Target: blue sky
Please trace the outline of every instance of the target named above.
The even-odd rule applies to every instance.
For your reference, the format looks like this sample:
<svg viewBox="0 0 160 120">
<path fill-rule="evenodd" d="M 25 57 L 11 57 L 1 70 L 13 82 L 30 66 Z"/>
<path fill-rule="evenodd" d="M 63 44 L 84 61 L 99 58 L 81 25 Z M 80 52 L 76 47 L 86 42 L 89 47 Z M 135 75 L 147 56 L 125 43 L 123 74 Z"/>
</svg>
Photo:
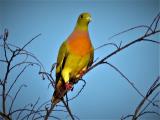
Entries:
<svg viewBox="0 0 160 120">
<path fill-rule="evenodd" d="M 140 25 L 149 25 L 158 12 L 159 10 L 159 0 L 101 0 L 88 0 L 84 1 L 78 0 L 72 0 L 66 1 L 62 0 L 58 1 L 54 0 L 26 0 L 22 2 L 14 0 L 10 1 L 2 0 L 0 2 L 0 33 L 7 27 L 9 30 L 9 41 L 18 46 L 22 46 L 29 40 L 41 32 L 43 34 L 30 44 L 26 49 L 35 54 L 43 64 L 46 70 L 49 71 L 52 65 L 56 60 L 60 44 L 65 40 L 72 31 L 76 23 L 78 15 L 83 12 L 89 12 L 92 16 L 92 21 L 89 26 L 90 37 L 95 48 L 107 42 L 114 42 L 119 43 L 121 40 L 123 44 L 135 39 L 144 33 L 144 29 L 140 29 L 129 32 L 117 37 L 112 40 L 108 40 L 109 37 L 117 33 L 129 28 Z M 83 77 L 87 83 L 85 88 L 78 98 L 70 102 L 70 106 L 74 114 L 83 120 L 84 119 L 118 119 L 123 115 L 131 114 L 141 99 L 141 98 L 131 86 L 114 70 L 108 66 L 103 65 L 96 68 Z M 108 61 L 118 67 L 142 92 L 144 94 L 155 79 L 159 72 L 158 67 L 159 63 L 158 58 L 158 45 L 147 43 L 138 43 L 108 59 Z M 50 99 L 53 93 L 51 86 L 48 90 L 48 81 L 43 81 L 38 74 L 38 69 L 33 67 L 25 72 L 17 84 L 17 88 L 21 83 L 25 83 L 29 86 L 22 91 L 15 105 L 16 107 L 35 101 L 40 96 L 42 102 Z M 114 50 L 113 48 L 109 46 L 95 51 L 95 58 L 102 58 Z M 74 89 L 74 92 L 70 92 L 68 96 L 74 96 L 76 91 L 81 87 L 81 83 L 77 84 Z M 14 78 L 16 71 L 10 75 L 10 79 Z M 3 74 L 4 70 L 1 66 L 0 69 Z M 62 113 L 56 113 L 57 117 Z M 147 116 L 153 118 L 156 116 Z M 157 40 L 158 36 L 155 37 Z"/>
</svg>

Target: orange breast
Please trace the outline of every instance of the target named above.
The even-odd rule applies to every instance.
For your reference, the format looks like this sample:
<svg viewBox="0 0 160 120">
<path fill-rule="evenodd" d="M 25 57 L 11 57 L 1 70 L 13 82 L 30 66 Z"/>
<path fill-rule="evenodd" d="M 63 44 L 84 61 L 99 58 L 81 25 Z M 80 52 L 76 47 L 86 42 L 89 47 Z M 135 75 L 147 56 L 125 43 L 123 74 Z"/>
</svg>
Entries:
<svg viewBox="0 0 160 120">
<path fill-rule="evenodd" d="M 88 31 L 85 31 L 75 30 L 68 38 L 67 40 L 69 51 L 76 54 L 83 56 L 87 54 L 91 51 L 92 47 L 92 46 L 89 36 Z"/>
</svg>

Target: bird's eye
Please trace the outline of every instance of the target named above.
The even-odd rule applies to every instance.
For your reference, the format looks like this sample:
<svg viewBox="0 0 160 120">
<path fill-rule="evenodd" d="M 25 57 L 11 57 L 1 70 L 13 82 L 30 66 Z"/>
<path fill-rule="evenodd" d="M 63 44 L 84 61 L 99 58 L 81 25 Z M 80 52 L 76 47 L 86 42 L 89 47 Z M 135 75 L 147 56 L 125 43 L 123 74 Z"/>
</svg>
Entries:
<svg viewBox="0 0 160 120">
<path fill-rule="evenodd" d="M 82 18 L 83 18 L 83 15 L 79 16 Z"/>
</svg>

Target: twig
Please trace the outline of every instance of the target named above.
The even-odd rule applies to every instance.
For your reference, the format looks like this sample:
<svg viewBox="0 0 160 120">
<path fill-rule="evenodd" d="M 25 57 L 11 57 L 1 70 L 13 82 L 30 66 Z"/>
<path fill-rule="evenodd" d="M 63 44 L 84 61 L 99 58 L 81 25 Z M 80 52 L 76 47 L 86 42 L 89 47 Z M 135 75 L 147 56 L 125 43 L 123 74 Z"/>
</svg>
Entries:
<svg viewBox="0 0 160 120">
<path fill-rule="evenodd" d="M 5 117 L 5 120 L 11 120 L 11 118 L 7 115 L 0 111 L 0 117 L 1 115 L 4 119 Z"/>
<path fill-rule="evenodd" d="M 79 80 L 84 82 L 84 83 L 82 87 L 77 94 L 73 97 L 67 100 L 70 101 L 74 99 L 79 96 L 82 91 L 86 85 L 86 81 L 82 79 Z"/>
<path fill-rule="evenodd" d="M 155 23 L 156 20 L 157 19 L 157 21 L 159 21 L 160 12 L 158 13 L 157 16 L 154 18 L 153 22 L 150 25 L 146 32 L 145 35 L 147 35 L 150 29 L 149 28 L 152 28 L 153 24 Z M 157 22 L 157 24 L 159 23 Z M 155 29 L 154 30 L 155 31 Z M 158 19 L 157 18 L 158 18 Z M 156 28 L 156 27 L 155 27 Z"/>
<path fill-rule="evenodd" d="M 34 111 L 34 109 L 38 103 L 40 99 L 39 97 L 33 106 L 29 114 L 28 113 L 27 120 L 28 120 L 30 116 Z"/>
<path fill-rule="evenodd" d="M 63 98 L 61 99 L 63 100 L 61 100 L 65 106 L 72 120 L 74 120 L 74 116 L 73 116 L 71 111 L 69 107 L 68 105 L 67 107 L 67 105 Z"/>
<path fill-rule="evenodd" d="M 160 85 L 160 83 L 158 84 L 157 84 L 159 81 L 160 77 L 159 75 L 148 91 L 146 95 L 142 100 L 140 103 L 137 107 L 133 116 L 132 120 L 137 120 L 137 119 L 139 115 L 139 113 L 141 109 L 145 102 L 148 98 Z"/>
<path fill-rule="evenodd" d="M 26 87 L 26 85 L 24 84 L 20 86 L 13 99 L 10 106 L 9 113 L 11 112 L 13 105 L 17 97 L 17 96 L 22 88 L 22 87 Z"/>
<path fill-rule="evenodd" d="M 107 64 L 118 72 L 122 77 L 126 79 L 129 84 L 136 90 L 136 92 L 144 98 L 144 96 L 140 91 L 140 89 L 139 91 L 137 87 L 135 87 L 134 83 L 129 80 L 117 67 L 113 65 L 108 62 L 104 62 L 102 63 Z"/>
<path fill-rule="evenodd" d="M 160 45 L 160 42 L 154 40 L 148 39 L 144 38 L 146 39 L 143 39 L 143 41 L 155 43 L 159 45 Z"/>
<path fill-rule="evenodd" d="M 50 115 L 54 108 L 56 104 L 51 104 L 51 106 L 49 110 L 46 108 L 46 114 L 44 118 L 44 120 L 49 120 L 47 119 L 51 116 Z"/>
<path fill-rule="evenodd" d="M 146 25 L 142 25 L 134 27 L 133 27 L 123 31 L 112 36 L 107 39 L 110 40 L 117 36 L 121 35 L 122 34 L 133 30 L 139 28 L 147 28 L 148 32 L 150 30 L 152 32 L 153 32 L 152 28 Z"/>
<path fill-rule="evenodd" d="M 112 43 L 107 43 L 105 44 L 104 44 L 94 49 L 94 51 L 95 51 L 101 48 L 109 45 L 113 46 L 117 49 L 120 48 L 116 45 L 118 44 Z"/>
<path fill-rule="evenodd" d="M 21 48 L 22 50 L 34 40 L 40 36 L 41 34 L 41 33 L 37 35 L 29 41 Z"/>
<path fill-rule="evenodd" d="M 147 108 L 151 103 L 150 101 L 149 103 L 142 109 L 140 114 L 146 110 Z M 160 93 L 159 91 L 156 95 L 155 93 L 155 95 L 152 99 L 151 101 L 152 101 L 154 101 L 154 100 Z M 155 102 L 153 104 L 153 102 L 152 103 L 153 107 L 154 106 L 160 107 L 159 106 L 155 104 Z"/>
<path fill-rule="evenodd" d="M 139 117 L 145 114 L 154 114 L 158 116 L 159 116 L 160 119 L 160 113 L 153 111 L 146 111 L 141 113 L 136 117 Z"/>
<path fill-rule="evenodd" d="M 9 88 L 10 89 L 6 92 L 6 96 L 8 96 L 9 93 L 15 84 L 18 79 L 26 69 L 26 68 L 30 66 L 30 64 L 26 65 L 16 77 L 14 81 Z"/>
</svg>

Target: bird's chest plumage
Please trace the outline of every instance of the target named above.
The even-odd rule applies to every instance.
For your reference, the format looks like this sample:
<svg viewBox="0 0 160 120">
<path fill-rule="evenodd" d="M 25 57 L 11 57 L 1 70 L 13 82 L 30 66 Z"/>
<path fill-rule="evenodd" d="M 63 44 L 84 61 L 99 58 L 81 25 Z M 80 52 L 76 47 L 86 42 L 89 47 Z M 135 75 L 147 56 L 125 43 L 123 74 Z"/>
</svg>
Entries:
<svg viewBox="0 0 160 120">
<path fill-rule="evenodd" d="M 71 53 L 76 54 L 82 56 L 84 56 L 88 54 L 88 52 L 89 54 L 92 48 L 92 46 L 89 35 L 87 31 L 76 31 L 74 32 L 69 36 L 67 40 L 68 48 L 68 49 Z"/>
</svg>

